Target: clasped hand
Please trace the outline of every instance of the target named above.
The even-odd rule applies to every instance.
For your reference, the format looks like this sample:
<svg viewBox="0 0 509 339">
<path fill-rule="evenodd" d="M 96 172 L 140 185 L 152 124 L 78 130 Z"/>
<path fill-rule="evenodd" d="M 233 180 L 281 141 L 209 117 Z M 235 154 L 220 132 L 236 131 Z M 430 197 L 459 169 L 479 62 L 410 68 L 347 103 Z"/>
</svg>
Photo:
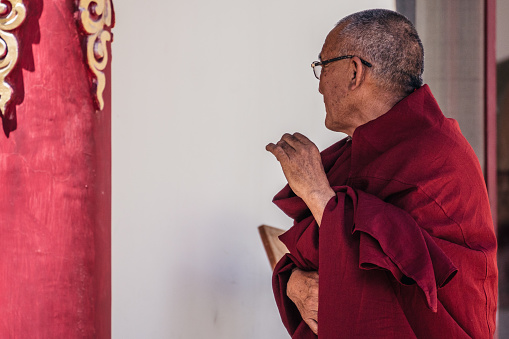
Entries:
<svg viewBox="0 0 509 339">
<path fill-rule="evenodd" d="M 310 328 L 314 333 L 318 335 L 318 302 L 319 280 L 318 272 L 314 271 L 303 271 L 295 268 L 291 275 L 287 285 L 287 296 L 293 301 L 300 313 L 303 320 Z"/>
</svg>

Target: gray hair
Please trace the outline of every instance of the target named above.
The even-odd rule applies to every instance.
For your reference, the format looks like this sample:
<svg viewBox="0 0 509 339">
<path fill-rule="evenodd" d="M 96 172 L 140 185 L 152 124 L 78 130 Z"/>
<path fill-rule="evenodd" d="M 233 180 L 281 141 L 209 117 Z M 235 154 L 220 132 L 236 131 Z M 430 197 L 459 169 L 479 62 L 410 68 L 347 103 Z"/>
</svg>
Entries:
<svg viewBox="0 0 509 339">
<path fill-rule="evenodd" d="M 344 26 L 339 33 L 338 38 L 341 38 L 340 55 L 356 55 L 372 64 L 373 76 L 380 86 L 384 89 L 408 94 L 422 85 L 422 75 L 424 67 L 424 52 L 422 43 L 413 24 L 404 16 L 396 12 L 383 9 L 373 9 L 352 14 L 338 22 L 337 26 Z"/>
</svg>

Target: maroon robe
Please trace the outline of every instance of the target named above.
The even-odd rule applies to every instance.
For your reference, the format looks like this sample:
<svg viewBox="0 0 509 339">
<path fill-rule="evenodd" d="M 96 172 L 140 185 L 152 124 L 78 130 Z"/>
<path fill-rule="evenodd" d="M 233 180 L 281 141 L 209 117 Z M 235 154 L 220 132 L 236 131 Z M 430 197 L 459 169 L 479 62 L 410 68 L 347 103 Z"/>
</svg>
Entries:
<svg viewBox="0 0 509 339">
<path fill-rule="evenodd" d="M 344 139 L 322 152 L 322 161 L 330 183 L 336 194 L 326 205 L 320 228 L 304 202 L 287 186 L 275 196 L 274 203 L 295 221 L 293 227 L 280 237 L 290 251 L 276 266 L 273 277 L 273 287 L 277 304 L 284 324 L 293 338 L 317 338 L 302 320 L 296 307 L 286 295 L 286 285 L 293 268 L 319 271 L 319 287 L 318 329 L 320 338 L 491 338 L 495 330 L 497 290 L 496 241 L 485 184 L 478 160 L 471 147 L 461 133 L 456 121 L 444 117 L 426 84 L 401 101 L 385 114 L 357 128 L 351 138 Z"/>
</svg>

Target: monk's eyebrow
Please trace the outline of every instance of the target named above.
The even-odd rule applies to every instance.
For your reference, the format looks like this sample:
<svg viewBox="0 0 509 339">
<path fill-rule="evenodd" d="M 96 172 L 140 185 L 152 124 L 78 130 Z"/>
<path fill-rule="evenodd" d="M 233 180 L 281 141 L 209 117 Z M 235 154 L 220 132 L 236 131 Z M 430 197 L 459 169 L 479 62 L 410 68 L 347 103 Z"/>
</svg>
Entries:
<svg viewBox="0 0 509 339">
<path fill-rule="evenodd" d="M 318 56 L 318 58 L 321 62 L 322 61 L 321 56 L 321 51 Z"/>
</svg>

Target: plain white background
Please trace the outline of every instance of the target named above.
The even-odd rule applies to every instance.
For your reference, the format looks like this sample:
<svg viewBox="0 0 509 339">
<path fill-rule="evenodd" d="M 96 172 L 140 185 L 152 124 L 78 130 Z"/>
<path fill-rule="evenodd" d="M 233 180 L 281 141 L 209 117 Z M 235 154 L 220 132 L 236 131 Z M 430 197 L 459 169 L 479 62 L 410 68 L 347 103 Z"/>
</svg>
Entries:
<svg viewBox="0 0 509 339">
<path fill-rule="evenodd" d="M 150 1 L 145 4 L 132 0 L 114 1 L 116 15 L 113 48 L 113 301 L 113 338 L 288 338 L 278 315 L 271 288 L 271 271 L 256 228 L 263 223 L 288 229 L 291 221 L 271 203 L 272 196 L 286 183 L 276 159 L 264 150 L 265 144 L 278 140 L 284 132 L 303 132 L 322 149 L 345 136 L 325 130 L 324 123 L 325 112 L 317 81 L 312 74 L 310 63 L 316 59 L 327 34 L 341 17 L 363 9 L 381 7 L 395 9 L 393 0 L 323 1 L 314 2 L 282 0 Z"/>
</svg>

